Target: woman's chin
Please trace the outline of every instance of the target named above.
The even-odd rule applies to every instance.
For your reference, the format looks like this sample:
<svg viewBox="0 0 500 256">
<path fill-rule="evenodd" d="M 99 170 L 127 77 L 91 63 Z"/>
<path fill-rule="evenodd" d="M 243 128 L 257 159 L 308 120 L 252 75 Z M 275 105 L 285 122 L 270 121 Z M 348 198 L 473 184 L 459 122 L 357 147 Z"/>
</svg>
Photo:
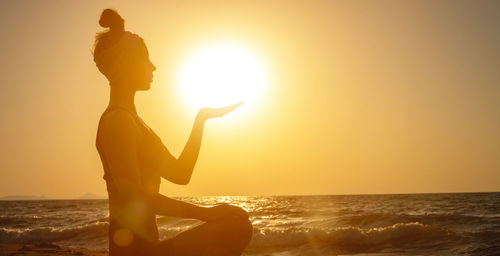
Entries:
<svg viewBox="0 0 500 256">
<path fill-rule="evenodd" d="M 150 89 L 151 88 L 151 84 L 149 83 L 147 83 L 143 85 L 138 88 L 137 90 L 141 91 L 145 91 Z"/>
</svg>

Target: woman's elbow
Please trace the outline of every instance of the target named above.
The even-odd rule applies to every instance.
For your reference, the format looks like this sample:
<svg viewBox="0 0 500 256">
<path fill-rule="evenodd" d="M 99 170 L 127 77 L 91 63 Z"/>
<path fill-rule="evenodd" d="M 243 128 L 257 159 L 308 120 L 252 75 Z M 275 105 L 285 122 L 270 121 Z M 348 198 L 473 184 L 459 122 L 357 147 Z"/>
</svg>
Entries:
<svg viewBox="0 0 500 256">
<path fill-rule="evenodd" d="M 191 179 L 191 176 L 192 170 L 182 169 L 177 172 L 177 173 L 181 174 L 179 175 L 172 180 L 171 181 L 179 185 L 188 185 Z"/>
<path fill-rule="evenodd" d="M 179 185 L 188 185 L 190 181 L 190 178 L 182 178 L 177 180 L 173 183 L 175 183 Z"/>
</svg>

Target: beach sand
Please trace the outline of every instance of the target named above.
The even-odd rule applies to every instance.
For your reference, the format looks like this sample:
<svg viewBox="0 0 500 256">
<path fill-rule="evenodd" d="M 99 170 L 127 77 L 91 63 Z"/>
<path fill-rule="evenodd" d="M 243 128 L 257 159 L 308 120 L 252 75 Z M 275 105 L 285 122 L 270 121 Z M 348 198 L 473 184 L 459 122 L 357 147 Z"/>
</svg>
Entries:
<svg viewBox="0 0 500 256">
<path fill-rule="evenodd" d="M 83 249 L 77 249 L 57 246 L 59 245 L 44 243 L 42 244 L 0 244 L 0 256 L 59 256 L 73 256 L 77 255 L 82 256 L 107 256 L 109 252 L 105 251 L 99 251 Z"/>
<path fill-rule="evenodd" d="M 56 245 L 48 243 L 36 244 L 0 244 L 0 256 L 71 256 L 108 256 L 108 251 L 102 251 L 83 249 L 78 249 L 63 247 Z M 420 254 L 378 253 L 362 253 L 360 254 L 338 254 L 338 256 L 396 256 L 394 255 L 403 256 L 409 255 L 416 256 L 420 256 Z M 292 254 L 285 253 L 283 254 L 279 253 L 275 255 L 297 255 L 292 253 Z M 261 255 L 269 255 L 271 254 L 265 253 Z"/>
</svg>

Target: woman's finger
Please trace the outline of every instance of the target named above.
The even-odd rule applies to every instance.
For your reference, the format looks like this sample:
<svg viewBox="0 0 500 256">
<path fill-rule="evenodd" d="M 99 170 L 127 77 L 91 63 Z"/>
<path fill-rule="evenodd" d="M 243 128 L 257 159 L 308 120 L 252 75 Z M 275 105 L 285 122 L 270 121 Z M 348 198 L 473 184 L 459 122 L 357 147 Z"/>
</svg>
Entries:
<svg viewBox="0 0 500 256">
<path fill-rule="evenodd" d="M 221 108 L 222 112 L 225 114 L 226 114 L 232 111 L 244 103 L 242 102 L 241 102 L 231 105 Z"/>
</svg>

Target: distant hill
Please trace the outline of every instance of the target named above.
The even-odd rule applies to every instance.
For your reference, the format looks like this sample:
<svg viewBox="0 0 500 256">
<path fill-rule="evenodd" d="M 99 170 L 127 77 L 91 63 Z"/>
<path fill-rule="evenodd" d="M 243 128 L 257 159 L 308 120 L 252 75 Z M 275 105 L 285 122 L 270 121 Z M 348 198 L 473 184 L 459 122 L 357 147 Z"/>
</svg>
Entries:
<svg viewBox="0 0 500 256">
<path fill-rule="evenodd" d="M 49 200 L 52 199 L 44 196 L 40 196 L 24 195 L 23 195 L 15 195 L 11 196 L 6 196 L 0 197 L 0 200 Z"/>
<path fill-rule="evenodd" d="M 87 193 L 77 198 L 78 199 L 107 199 L 107 197 L 105 196 L 91 193 Z"/>
</svg>

